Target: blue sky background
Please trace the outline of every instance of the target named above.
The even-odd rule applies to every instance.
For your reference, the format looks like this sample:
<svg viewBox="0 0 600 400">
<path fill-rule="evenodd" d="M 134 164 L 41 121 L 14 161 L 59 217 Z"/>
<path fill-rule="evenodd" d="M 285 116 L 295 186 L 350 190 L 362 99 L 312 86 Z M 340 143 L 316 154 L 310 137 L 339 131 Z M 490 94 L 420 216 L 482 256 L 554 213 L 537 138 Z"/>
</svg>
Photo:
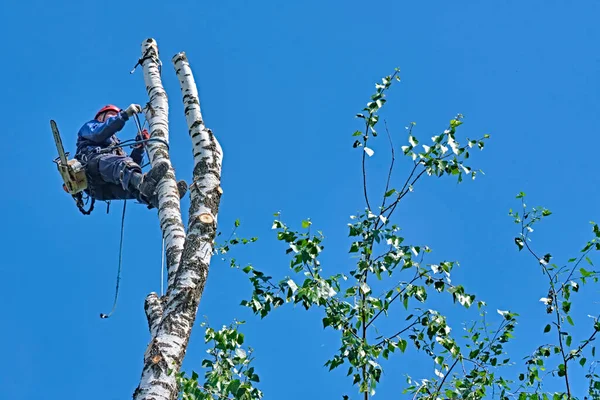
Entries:
<svg viewBox="0 0 600 400">
<path fill-rule="evenodd" d="M 397 149 L 405 143 L 405 125 L 416 120 L 415 136 L 426 140 L 440 132 L 457 112 L 466 115 L 460 134 L 476 138 L 488 132 L 492 137 L 483 153 L 475 153 L 471 163 L 487 174 L 457 187 L 452 179 L 426 179 L 396 214 L 409 243 L 429 245 L 434 251 L 429 262 L 448 259 L 462 262 L 453 279 L 488 303 L 493 316 L 497 307 L 521 313 L 516 340 L 510 348 L 516 361 L 543 342 L 542 331 L 548 319 L 538 298 L 545 296 L 546 285 L 535 262 L 515 249 L 513 238 L 518 231 L 507 215 L 519 191 L 526 191 L 532 204 L 548 206 L 554 213 L 533 236 L 540 252 L 552 252 L 560 262 L 574 256 L 591 236 L 589 220 L 599 220 L 597 173 L 600 81 L 598 2 L 586 1 L 409 2 L 380 1 L 371 6 L 358 1 L 249 2 L 150 1 L 117 3 L 5 0 L 0 4 L 0 65 L 4 180 L 0 203 L 3 214 L 2 303 L 0 398 L 13 400 L 81 398 L 92 399 L 128 399 L 138 382 L 148 338 L 143 302 L 147 293 L 159 290 L 161 240 L 155 212 L 138 205 L 128 207 L 121 297 L 115 316 L 102 321 L 97 314 L 110 311 L 116 273 L 121 205 L 115 201 L 108 216 L 101 202 L 92 216 L 82 217 L 64 191 L 52 160 L 57 157 L 48 122 L 56 119 L 68 151 L 74 152 L 76 131 L 106 102 L 126 106 L 147 101 L 141 70 L 129 75 L 146 37 L 157 39 L 163 63 L 163 83 L 170 97 L 171 154 L 179 178 L 191 179 L 192 154 L 171 57 L 179 51 L 187 52 L 198 84 L 205 122 L 217 134 L 224 151 L 220 229 L 228 234 L 235 218 L 241 219 L 240 235 L 260 237 L 259 242 L 234 256 L 278 277 L 288 273 L 285 251 L 270 229 L 274 211 L 292 225 L 308 217 L 327 235 L 322 266 L 330 273 L 347 271 L 352 264 L 347 252 L 347 218 L 362 208 L 359 150 L 352 149 L 352 132 L 361 126 L 353 116 L 363 108 L 379 79 L 400 66 L 402 81 L 389 92 L 385 113 Z M 322 366 L 338 346 L 335 333 L 321 329 L 320 313 L 284 308 L 262 322 L 237 305 L 251 289 L 242 273 L 214 260 L 199 311 L 217 328 L 237 318 L 249 321 L 243 329 L 247 343 L 255 349 L 256 366 L 266 398 L 336 398 L 356 392 L 344 376 L 347 368 L 329 374 Z M 420 379 L 433 376 L 432 364 L 423 356 L 410 355 L 389 361 L 377 398 L 397 398 L 407 372 Z M 574 315 L 582 336 L 590 330 L 589 314 L 599 313 L 597 285 L 576 297 Z M 196 327 L 184 366 L 199 370 L 203 354 L 202 331 Z M 384 176 L 389 156 L 383 136 L 369 165 L 370 176 Z M 451 325 L 459 332 L 461 321 L 476 318 L 476 312 L 462 313 L 456 307 L 440 306 L 449 311 Z M 132 138 L 136 132 L 130 123 L 119 137 Z M 574 386 L 581 394 L 584 382 L 576 379 Z M 187 197 L 181 207 L 187 212 Z"/>
</svg>

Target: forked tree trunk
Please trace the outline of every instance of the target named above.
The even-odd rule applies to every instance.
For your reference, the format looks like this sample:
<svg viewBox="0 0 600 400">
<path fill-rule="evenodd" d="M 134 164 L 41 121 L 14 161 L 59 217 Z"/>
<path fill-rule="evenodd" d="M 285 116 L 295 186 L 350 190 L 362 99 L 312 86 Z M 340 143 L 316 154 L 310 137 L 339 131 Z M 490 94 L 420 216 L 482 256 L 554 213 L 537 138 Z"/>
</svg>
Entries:
<svg viewBox="0 0 600 400">
<path fill-rule="evenodd" d="M 178 392 L 174 376 L 180 369 L 187 347 L 202 293 L 206 282 L 216 229 L 217 217 L 222 191 L 220 187 L 222 152 L 220 145 L 210 130 L 206 128 L 202 119 L 198 94 L 189 64 L 184 53 L 179 53 L 172 59 L 181 85 L 187 123 L 192 141 L 194 165 L 193 182 L 190 186 L 190 204 L 187 236 L 183 229 L 179 200 L 173 171 L 159 184 L 159 221 L 166 242 L 168 262 L 168 286 L 166 295 L 161 299 L 153 292 L 147 297 L 145 307 L 150 330 L 151 340 L 145 355 L 141 381 L 133 396 L 135 400 L 175 400 Z M 150 99 L 147 117 L 150 122 L 150 136 L 168 140 L 168 110 L 167 97 L 161 82 L 157 45 L 153 39 L 149 39 L 142 45 L 142 63 L 145 83 Z M 163 144 L 153 144 L 149 150 L 152 163 L 161 158 L 168 158 L 168 148 Z"/>
</svg>

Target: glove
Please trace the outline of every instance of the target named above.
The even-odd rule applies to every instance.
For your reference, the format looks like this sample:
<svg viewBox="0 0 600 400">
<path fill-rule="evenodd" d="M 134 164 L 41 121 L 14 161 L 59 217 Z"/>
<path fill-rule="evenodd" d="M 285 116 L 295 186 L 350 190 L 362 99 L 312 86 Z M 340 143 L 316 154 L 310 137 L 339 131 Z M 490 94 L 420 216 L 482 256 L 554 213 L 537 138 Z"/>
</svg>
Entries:
<svg viewBox="0 0 600 400">
<path fill-rule="evenodd" d="M 141 137 L 139 132 L 138 134 L 137 134 L 135 139 L 136 141 L 147 140 L 150 138 L 150 135 L 146 129 L 143 129 L 141 132 Z M 143 147 L 144 143 L 139 143 L 135 145 L 134 144 L 134 148 L 138 149 Z"/>
<path fill-rule="evenodd" d="M 142 111 L 142 109 L 140 105 L 138 104 L 132 104 L 125 110 L 125 114 L 126 114 L 128 118 L 133 116 L 134 114 L 143 112 Z"/>
</svg>

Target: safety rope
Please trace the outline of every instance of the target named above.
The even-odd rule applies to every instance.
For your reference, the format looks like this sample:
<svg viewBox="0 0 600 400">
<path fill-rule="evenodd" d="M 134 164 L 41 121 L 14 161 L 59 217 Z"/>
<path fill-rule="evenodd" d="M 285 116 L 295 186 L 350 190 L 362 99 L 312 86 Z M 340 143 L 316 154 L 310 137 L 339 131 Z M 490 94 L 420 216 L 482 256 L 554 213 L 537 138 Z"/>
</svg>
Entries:
<svg viewBox="0 0 600 400">
<path fill-rule="evenodd" d="M 119 257 L 115 290 L 115 295 L 112 309 L 109 314 L 100 313 L 100 318 L 105 319 L 109 318 L 115 311 L 117 303 L 120 284 L 122 265 L 123 240 L 124 238 L 124 226 L 127 200 L 124 200 L 121 222 L 120 240 L 119 249 Z M 162 243 L 161 266 L 161 282 L 160 287 L 161 297 L 164 295 L 164 275 L 165 253 L 165 240 L 163 236 Z M 130 142 L 143 143 L 144 148 L 147 142 L 154 141 L 160 141 L 168 147 L 168 143 L 167 143 L 161 139 L 156 138 L 156 139 L 151 138 L 144 140 L 130 140 L 121 142 L 119 146 L 112 146 L 113 148 L 126 146 Z M 134 120 L 135 120 L 140 138 L 143 128 L 139 121 L 139 117 L 136 114 Z M 86 212 L 89 214 L 93 209 L 95 199 L 92 196 L 92 203 L 90 209 Z M 81 196 L 79 197 L 78 208 L 80 203 L 83 204 Z M 80 209 L 83 214 L 85 210 L 80 208 Z M 145 127 L 146 122 L 145 120 L 144 125 Z M 149 154 L 147 154 L 149 160 Z"/>
<path fill-rule="evenodd" d="M 140 139 L 142 140 L 131 139 L 121 142 L 117 145 L 110 146 L 99 150 L 95 153 L 101 154 L 110 153 L 118 148 L 122 148 L 128 146 L 133 146 L 137 144 L 144 144 L 150 142 L 159 142 L 166 146 L 168 151 L 170 145 L 164 140 L 160 138 L 150 138 L 148 139 Z"/>
<path fill-rule="evenodd" d="M 112 309 L 109 314 L 100 313 L 100 318 L 105 319 L 110 317 L 114 312 L 116 308 L 119 290 L 121 276 L 122 262 L 123 241 L 124 235 L 124 225 L 126 210 L 126 205 L 128 201 L 124 200 L 122 215 L 121 224 L 120 238 L 119 253 L 119 257 L 117 275 L 115 291 L 115 295 Z"/>
<path fill-rule="evenodd" d="M 77 193 L 77 194 L 73 196 L 76 202 L 76 204 L 80 212 L 84 215 L 90 215 L 94 208 L 95 202 L 95 200 L 92 196 L 91 199 L 90 206 L 88 210 L 85 210 L 85 204 L 83 200 L 83 197 L 81 193 Z"/>
<path fill-rule="evenodd" d="M 134 73 L 138 66 L 142 66 L 144 62 L 148 59 L 154 59 L 158 66 L 160 76 L 161 74 L 162 76 L 162 63 L 160 59 L 157 56 L 153 55 L 149 55 L 150 51 L 152 51 L 154 47 L 150 46 L 146 51 L 142 57 L 137 62 L 133 68 L 130 72 L 130 75 Z"/>
</svg>

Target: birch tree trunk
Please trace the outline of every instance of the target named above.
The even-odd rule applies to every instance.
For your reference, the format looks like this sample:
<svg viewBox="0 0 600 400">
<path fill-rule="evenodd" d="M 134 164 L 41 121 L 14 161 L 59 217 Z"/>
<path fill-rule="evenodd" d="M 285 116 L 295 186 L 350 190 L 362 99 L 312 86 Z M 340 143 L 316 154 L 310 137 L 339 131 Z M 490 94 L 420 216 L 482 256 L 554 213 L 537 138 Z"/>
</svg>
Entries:
<svg viewBox="0 0 600 400">
<path fill-rule="evenodd" d="M 144 80 L 150 101 L 147 105 L 146 118 L 149 124 L 151 138 L 160 138 L 165 144 L 158 141 L 154 142 L 148 142 L 147 147 L 150 161 L 153 166 L 160 160 L 166 160 L 170 167 L 166 177 L 160 181 L 157 188 L 159 203 L 158 216 L 166 247 L 168 279 L 168 285 L 171 286 L 178 267 L 186 236 L 181 215 L 179 196 L 174 171 L 171 166 L 168 149 L 169 137 L 168 114 L 169 110 L 168 97 L 162 85 L 159 63 L 159 54 L 156 42 L 152 39 L 147 39 L 142 45 L 142 56 L 141 63 L 143 70 Z"/>
<path fill-rule="evenodd" d="M 197 89 L 185 53 L 179 53 L 173 59 L 183 96 L 186 118 L 192 142 L 194 163 L 193 182 L 190 186 L 190 204 L 187 236 L 183 230 L 174 174 L 170 174 L 159 184 L 159 218 L 168 249 L 169 280 L 166 296 L 161 299 L 153 292 L 147 297 L 145 306 L 151 337 L 144 359 L 144 365 L 140 383 L 133 395 L 135 400 L 175 400 L 178 392 L 175 376 L 180 369 L 188 344 L 200 300 L 206 281 L 215 238 L 218 210 L 222 191 L 220 187 L 222 152 L 220 145 L 210 130 L 206 128 L 202 119 Z M 151 125 L 151 137 L 159 137 L 168 140 L 167 97 L 160 80 L 158 50 L 154 39 L 148 39 L 142 46 L 142 63 L 147 90 L 150 97 L 148 116 L 155 119 Z M 160 143 L 152 150 L 151 158 L 152 162 L 161 158 L 168 158 L 168 149 Z"/>
</svg>

